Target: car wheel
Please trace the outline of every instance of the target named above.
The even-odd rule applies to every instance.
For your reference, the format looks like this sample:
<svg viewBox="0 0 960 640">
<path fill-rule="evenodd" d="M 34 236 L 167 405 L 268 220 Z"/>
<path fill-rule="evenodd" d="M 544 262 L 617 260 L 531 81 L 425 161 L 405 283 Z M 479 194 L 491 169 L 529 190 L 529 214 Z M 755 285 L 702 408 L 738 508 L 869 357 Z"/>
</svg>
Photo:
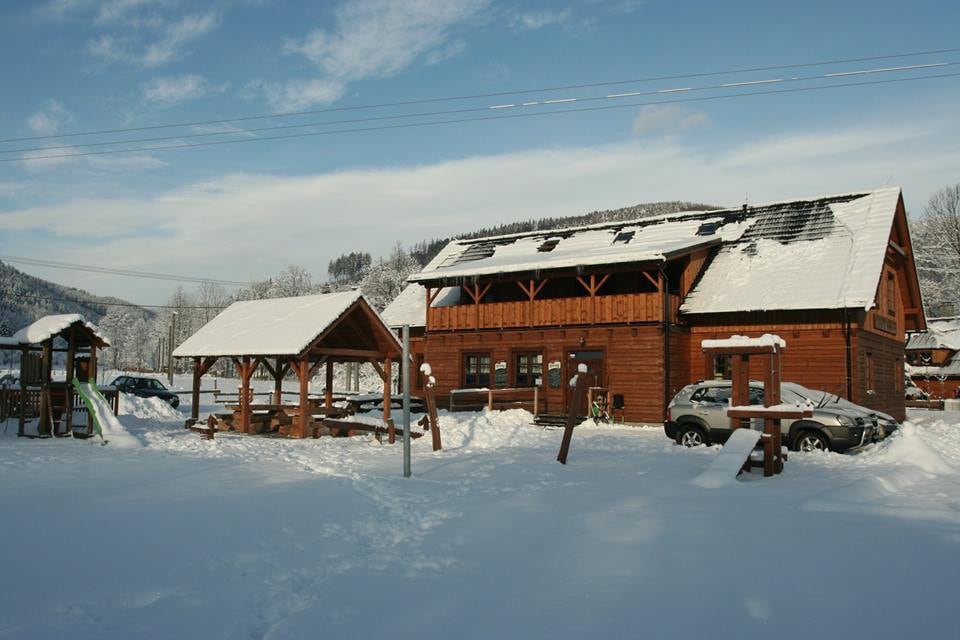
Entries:
<svg viewBox="0 0 960 640">
<path fill-rule="evenodd" d="M 816 451 L 829 451 L 829 444 L 825 436 L 816 431 L 809 430 L 799 433 L 795 439 L 794 448 L 797 451 L 809 452 Z"/>
<path fill-rule="evenodd" d="M 707 444 L 706 436 L 703 429 L 697 425 L 689 424 L 682 424 L 678 430 L 677 439 L 678 444 L 687 447 L 692 447 L 703 446 Z"/>
</svg>

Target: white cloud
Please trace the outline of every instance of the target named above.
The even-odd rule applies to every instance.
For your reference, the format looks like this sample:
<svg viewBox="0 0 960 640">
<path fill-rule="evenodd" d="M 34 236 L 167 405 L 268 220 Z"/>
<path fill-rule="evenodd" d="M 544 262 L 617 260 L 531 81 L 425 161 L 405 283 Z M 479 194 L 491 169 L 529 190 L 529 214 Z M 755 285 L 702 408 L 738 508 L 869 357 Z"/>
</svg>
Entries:
<svg viewBox="0 0 960 640">
<path fill-rule="evenodd" d="M 955 167 L 960 165 L 960 147 L 942 144 L 944 136 L 957 136 L 955 124 L 903 133 L 880 124 L 844 131 L 818 130 L 772 136 L 728 150 L 709 152 L 674 138 L 647 139 L 602 146 L 527 151 L 438 163 L 424 166 L 344 171 L 307 176 L 232 175 L 171 190 L 160 196 L 71 200 L 53 205 L 15 209 L 0 214 L 0 230 L 46 230 L 45 249 L 76 262 L 105 261 L 135 268 L 161 270 L 168 255 L 176 255 L 180 271 L 233 279 L 260 277 L 278 272 L 295 256 L 320 278 L 329 260 L 342 252 L 361 249 L 385 255 L 396 241 L 410 242 L 513 220 L 574 214 L 656 200 L 684 199 L 736 206 L 747 194 L 751 202 L 807 196 L 894 184 L 904 185 L 909 203 L 922 203 L 933 190 L 955 179 Z M 149 296 L 143 285 L 99 280 L 96 292 L 162 299 L 162 295 Z M 262 251 L 264 243 L 283 246 L 282 253 Z M 78 241 L 96 236 L 100 239 L 94 249 Z M 76 218 L 88 221 L 84 226 L 63 224 Z M 0 251 L 5 250 L 3 236 L 0 232 Z"/>
<path fill-rule="evenodd" d="M 312 104 L 325 104 L 340 98 L 347 83 L 363 79 L 387 77 L 405 69 L 422 57 L 433 63 L 462 51 L 463 45 L 449 42 L 456 27 L 478 16 L 489 4 L 489 0 L 421 0 L 417 2 L 396 2 L 392 0 L 347 0 L 338 6 L 334 13 L 334 27 L 315 29 L 302 38 L 286 41 L 285 50 L 289 53 L 302 55 L 319 69 L 320 75 L 317 79 L 290 81 L 289 88 L 270 85 L 264 87 L 271 105 L 281 110 L 294 110 Z"/>
<path fill-rule="evenodd" d="M 35 133 L 41 135 L 50 135 L 57 132 L 61 124 L 73 121 L 72 116 L 58 100 L 50 100 L 43 109 L 39 110 L 27 118 L 27 126 Z"/>
<path fill-rule="evenodd" d="M 632 128 L 634 135 L 640 136 L 651 135 L 671 135 L 680 133 L 697 127 L 709 125 L 711 121 L 708 114 L 704 111 L 691 109 L 673 104 L 651 105 L 642 107 L 635 119 Z"/>
<path fill-rule="evenodd" d="M 88 52 L 108 62 L 123 62 L 147 68 L 159 66 L 183 57 L 186 48 L 219 26 L 220 17 L 216 12 L 211 11 L 206 13 L 187 15 L 177 20 L 154 19 L 137 23 L 143 29 L 126 29 L 121 33 L 102 34 L 88 43 Z"/>
<path fill-rule="evenodd" d="M 49 148 L 41 148 L 36 150 L 21 153 L 17 163 L 23 168 L 32 172 L 48 171 L 66 165 L 76 166 L 97 172 L 124 173 L 158 168 L 169 164 L 151 154 L 137 153 L 110 155 L 92 155 L 71 157 L 71 154 L 79 154 L 89 149 L 70 146 L 56 145 Z"/>
<path fill-rule="evenodd" d="M 560 10 L 554 9 L 548 9 L 539 11 L 517 12 L 513 13 L 510 18 L 510 26 L 517 30 L 524 31 L 537 30 L 545 27 L 552 26 L 562 25 L 568 22 L 572 16 L 572 11 L 568 8 Z"/>
<path fill-rule="evenodd" d="M 186 75 L 157 77 L 141 85 L 140 89 L 144 101 L 168 106 L 203 97 L 209 91 L 209 84 L 205 78 L 197 74 L 184 74 Z"/>
</svg>

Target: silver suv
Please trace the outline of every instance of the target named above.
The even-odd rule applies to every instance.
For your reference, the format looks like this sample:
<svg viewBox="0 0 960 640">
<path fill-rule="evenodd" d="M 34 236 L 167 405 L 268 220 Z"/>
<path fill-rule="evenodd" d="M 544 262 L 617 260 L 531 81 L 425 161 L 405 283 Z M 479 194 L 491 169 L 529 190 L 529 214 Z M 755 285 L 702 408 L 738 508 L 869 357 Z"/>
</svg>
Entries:
<svg viewBox="0 0 960 640">
<path fill-rule="evenodd" d="M 782 420 L 781 427 L 785 444 L 797 451 L 828 450 L 842 452 L 869 444 L 881 435 L 877 416 L 857 405 L 830 404 L 822 398 L 814 406 L 812 417 L 795 420 Z M 684 446 L 695 446 L 703 444 L 722 444 L 731 434 L 730 419 L 726 416 L 732 389 L 730 380 L 697 382 L 682 389 L 669 404 L 664 429 L 667 436 Z M 781 402 L 786 404 L 807 403 L 811 395 L 802 393 L 803 387 L 788 382 L 781 385 Z M 762 382 L 750 381 L 750 404 L 762 405 L 765 396 Z"/>
</svg>

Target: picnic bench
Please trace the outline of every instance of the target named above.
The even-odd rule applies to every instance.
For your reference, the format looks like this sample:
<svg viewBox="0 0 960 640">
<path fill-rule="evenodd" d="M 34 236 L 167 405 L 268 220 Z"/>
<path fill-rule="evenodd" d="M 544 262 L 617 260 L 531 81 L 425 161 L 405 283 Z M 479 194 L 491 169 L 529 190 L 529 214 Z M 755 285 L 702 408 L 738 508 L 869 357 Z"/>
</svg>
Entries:
<svg viewBox="0 0 960 640">
<path fill-rule="evenodd" d="M 324 418 L 322 424 L 328 435 L 335 437 L 352 437 L 358 435 L 373 433 L 379 442 L 382 438 L 386 433 L 390 442 L 394 442 L 397 434 L 403 436 L 403 429 L 397 429 L 392 419 L 385 420 L 356 418 L 347 419 Z M 420 438 L 424 433 L 411 431 L 410 438 Z"/>
</svg>

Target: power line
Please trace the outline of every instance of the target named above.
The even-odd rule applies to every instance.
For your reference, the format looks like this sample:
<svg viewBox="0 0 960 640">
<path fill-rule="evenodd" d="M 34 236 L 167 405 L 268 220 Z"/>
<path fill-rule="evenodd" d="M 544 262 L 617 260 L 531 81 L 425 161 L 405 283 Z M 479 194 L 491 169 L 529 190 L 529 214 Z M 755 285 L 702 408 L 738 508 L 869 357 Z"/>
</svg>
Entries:
<svg viewBox="0 0 960 640">
<path fill-rule="evenodd" d="M 31 299 L 39 301 L 57 302 L 73 304 L 86 307 L 128 307 L 146 309 L 185 309 L 208 310 L 223 310 L 226 306 L 221 307 L 217 306 L 175 305 L 155 305 L 115 302 L 83 301 L 64 298 L 58 298 L 28 294 L 23 294 L 18 292 L 0 291 L 0 298 L 13 299 Z"/>
<path fill-rule="evenodd" d="M 940 68 L 960 64 L 956 62 L 938 62 L 916 65 L 843 71 L 815 75 L 786 78 L 771 78 L 732 83 L 726 83 L 696 87 L 667 88 L 648 91 L 611 94 L 600 96 L 578 96 L 554 100 L 482 106 L 458 109 L 385 115 L 307 123 L 277 125 L 222 131 L 83 143 L 71 145 L 31 147 L 0 150 L 0 154 L 8 154 L 99 147 L 123 144 L 133 144 L 257 133 L 267 131 L 286 130 L 367 122 L 430 117 L 508 109 L 525 109 L 577 102 L 592 102 L 606 100 L 617 100 L 632 97 L 729 89 L 741 87 L 822 80 L 844 77 L 913 71 L 921 69 Z"/>
<path fill-rule="evenodd" d="M 545 87 L 509 90 L 463 95 L 416 99 L 370 104 L 253 115 L 219 119 L 86 131 L 58 134 L 0 139 L 0 144 L 4 143 L 94 135 L 100 135 L 183 127 L 225 124 L 265 119 L 382 108 L 496 97 L 523 94 L 534 94 L 565 90 L 636 84 L 655 81 L 687 79 L 755 72 L 805 68 L 835 64 L 853 63 L 914 57 L 959 52 L 960 48 L 941 49 L 851 58 L 845 58 L 803 63 L 761 66 L 684 74 L 666 75 Z"/>
<path fill-rule="evenodd" d="M 948 73 L 850 83 L 842 83 L 809 87 L 796 87 L 774 90 L 745 92 L 711 96 L 651 101 L 556 110 L 543 112 L 506 113 L 502 115 L 461 118 L 424 122 L 396 124 L 281 135 L 256 137 L 182 144 L 107 150 L 65 154 L 54 154 L 21 158 L 0 158 L 0 162 L 21 162 L 48 159 L 80 157 L 124 153 L 174 150 L 250 142 L 261 142 L 328 135 L 423 127 L 473 122 L 547 116 L 565 114 L 612 110 L 654 105 L 699 102 L 745 97 L 803 92 L 873 85 L 957 77 L 960 73 Z"/>
<path fill-rule="evenodd" d="M 245 282 L 214 279 L 196 276 L 187 276 L 141 271 L 127 270 L 96 266 L 63 262 L 34 258 L 28 258 L 6 255 L 0 255 L 0 260 L 14 263 L 65 269 L 131 277 L 194 283 L 212 283 L 231 286 L 249 286 L 250 282 Z"/>
</svg>

